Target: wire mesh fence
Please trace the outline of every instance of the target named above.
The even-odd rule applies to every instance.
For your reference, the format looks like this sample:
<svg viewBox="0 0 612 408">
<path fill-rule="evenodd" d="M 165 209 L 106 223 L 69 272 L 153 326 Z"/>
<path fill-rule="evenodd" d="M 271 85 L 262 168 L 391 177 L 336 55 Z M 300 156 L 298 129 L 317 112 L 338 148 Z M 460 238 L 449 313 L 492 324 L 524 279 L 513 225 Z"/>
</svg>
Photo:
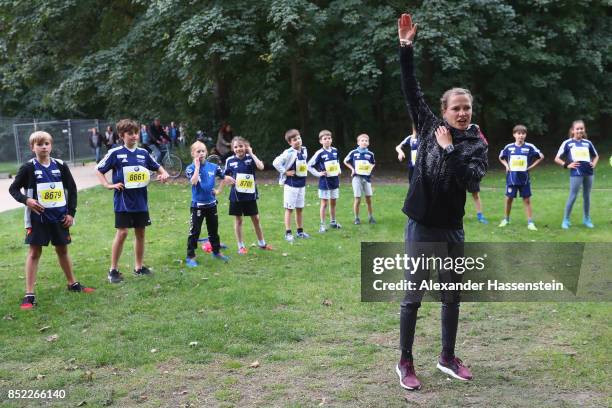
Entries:
<svg viewBox="0 0 612 408">
<path fill-rule="evenodd" d="M 71 163 L 83 162 L 95 159 L 95 152 L 90 143 L 90 132 L 93 127 L 103 134 L 108 125 L 114 126 L 114 122 L 108 120 L 90 119 L 41 120 L 30 118 L 14 118 L 0 117 L 0 173 L 14 173 L 21 164 L 34 157 L 29 145 L 29 136 L 35 131 L 45 131 L 51 134 L 53 138 L 53 147 L 52 156 Z"/>
</svg>

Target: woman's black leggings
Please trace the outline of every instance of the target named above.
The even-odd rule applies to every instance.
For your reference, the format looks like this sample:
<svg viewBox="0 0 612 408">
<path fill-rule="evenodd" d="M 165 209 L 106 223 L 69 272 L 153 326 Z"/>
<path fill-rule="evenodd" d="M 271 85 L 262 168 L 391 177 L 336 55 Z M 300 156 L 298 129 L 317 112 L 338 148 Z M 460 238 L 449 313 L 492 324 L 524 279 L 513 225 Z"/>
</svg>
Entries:
<svg viewBox="0 0 612 408">
<path fill-rule="evenodd" d="M 455 345 L 458 326 L 459 309 L 460 303 L 442 303 L 441 312 L 441 323 L 442 353 L 445 358 L 450 358 L 454 357 Z M 414 339 L 418 310 L 421 304 L 419 303 L 402 303 L 401 307 L 400 322 L 400 340 L 402 359 L 412 359 L 412 350 Z"/>
</svg>

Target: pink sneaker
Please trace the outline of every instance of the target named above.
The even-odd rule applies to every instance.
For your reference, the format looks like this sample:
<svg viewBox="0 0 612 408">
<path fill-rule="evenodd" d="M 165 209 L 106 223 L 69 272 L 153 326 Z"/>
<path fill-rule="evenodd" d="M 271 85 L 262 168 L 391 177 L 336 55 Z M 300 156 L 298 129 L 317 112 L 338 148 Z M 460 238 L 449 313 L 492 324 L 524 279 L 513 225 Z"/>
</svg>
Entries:
<svg viewBox="0 0 612 408">
<path fill-rule="evenodd" d="M 208 240 L 204 242 L 201 247 L 203 251 L 204 251 L 207 253 L 212 253 L 212 246 L 211 244 Z"/>
<path fill-rule="evenodd" d="M 246 255 L 248 252 L 247 248 L 246 247 L 242 247 L 238 250 L 238 254 L 242 255 Z"/>
<path fill-rule="evenodd" d="M 416 376 L 413 363 L 412 361 L 400 360 L 399 364 L 396 367 L 396 372 L 400 379 L 400 384 L 402 388 L 410 390 L 417 390 L 421 388 L 421 384 Z"/>
<path fill-rule="evenodd" d="M 438 369 L 454 378 L 464 381 L 472 380 L 473 377 L 471 372 L 463 363 L 459 358 L 455 357 L 449 360 L 444 358 L 440 356 L 437 366 Z"/>
</svg>

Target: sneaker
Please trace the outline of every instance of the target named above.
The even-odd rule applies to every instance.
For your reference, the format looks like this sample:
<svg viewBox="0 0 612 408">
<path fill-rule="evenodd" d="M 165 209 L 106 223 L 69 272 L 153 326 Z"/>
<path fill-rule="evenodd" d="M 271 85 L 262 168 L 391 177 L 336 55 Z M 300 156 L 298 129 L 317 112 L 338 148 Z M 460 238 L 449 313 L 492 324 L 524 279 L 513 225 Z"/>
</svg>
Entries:
<svg viewBox="0 0 612 408">
<path fill-rule="evenodd" d="M 258 244 L 258 247 L 262 250 L 272 251 L 273 249 L 273 247 L 271 245 L 267 244 L 263 246 L 259 246 Z"/>
<path fill-rule="evenodd" d="M 354 224 L 356 225 L 360 225 L 361 223 L 360 219 L 357 217 L 356 219 L 355 217 Z"/>
<path fill-rule="evenodd" d="M 583 224 L 588 228 L 594 228 L 594 224 L 592 222 L 590 217 L 584 217 L 583 220 Z"/>
<path fill-rule="evenodd" d="M 29 310 L 33 308 L 37 305 L 36 300 L 34 295 L 25 295 L 20 305 L 20 309 L 25 310 Z"/>
<path fill-rule="evenodd" d="M 123 281 L 123 276 L 117 269 L 113 269 L 109 271 L 108 275 L 108 279 L 110 283 L 119 283 Z"/>
<path fill-rule="evenodd" d="M 325 224 L 321 224 L 319 229 L 319 233 L 325 233 L 327 230 Z"/>
<path fill-rule="evenodd" d="M 483 224 L 489 224 L 488 220 L 487 220 L 483 214 L 477 214 L 477 218 L 478 222 L 482 223 Z"/>
<path fill-rule="evenodd" d="M 413 363 L 412 361 L 400 360 L 399 364 L 396 367 L 396 372 L 400 379 L 400 386 L 405 389 L 412 390 L 417 390 L 421 388 L 421 384 L 416 376 Z"/>
<path fill-rule="evenodd" d="M 248 253 L 248 249 L 245 247 L 240 247 L 238 251 L 238 254 L 241 255 L 246 255 Z"/>
<path fill-rule="evenodd" d="M 369 224 L 377 224 L 377 223 L 374 217 L 372 216 L 370 216 L 369 219 Z"/>
<path fill-rule="evenodd" d="M 473 377 L 470 371 L 462 362 L 459 358 L 455 357 L 449 360 L 443 359 L 442 355 L 439 359 L 437 366 L 438 369 L 454 378 L 464 381 L 471 380 Z"/>
<path fill-rule="evenodd" d="M 509 225 L 510 221 L 505 218 L 500 222 L 499 227 L 507 227 L 505 226 Z"/>
<path fill-rule="evenodd" d="M 569 229 L 569 228 L 571 224 L 569 220 L 568 219 L 564 219 L 562 222 L 561 227 L 563 229 Z"/>
<path fill-rule="evenodd" d="M 215 254 L 213 252 L 212 257 L 215 259 L 222 261 L 226 263 L 228 263 L 229 259 L 230 258 L 226 256 L 221 253 Z"/>
<path fill-rule="evenodd" d="M 94 288 L 86 287 L 82 285 L 78 282 L 75 282 L 71 285 L 67 285 L 67 289 L 72 292 L 77 292 L 90 293 L 95 291 L 95 289 Z"/>
<path fill-rule="evenodd" d="M 537 229 L 534 223 L 532 222 L 528 223 L 528 224 L 527 228 L 532 231 L 537 231 Z"/>
<path fill-rule="evenodd" d="M 293 243 L 294 242 L 294 238 L 292 234 L 291 233 L 287 233 L 285 236 L 285 240 L 290 243 Z"/>
<path fill-rule="evenodd" d="M 340 229 L 342 228 L 341 224 L 340 224 L 336 222 L 332 223 L 330 223 L 330 228 L 336 229 Z"/>
<path fill-rule="evenodd" d="M 187 266 L 191 268 L 198 267 L 199 265 L 195 258 L 191 258 L 187 257 L 185 263 Z"/>
<path fill-rule="evenodd" d="M 309 239 L 310 237 L 310 235 L 305 232 L 298 232 L 297 235 L 298 238 L 305 239 Z"/>
<path fill-rule="evenodd" d="M 137 270 L 135 269 L 133 273 L 137 276 L 148 276 L 152 275 L 152 273 L 150 269 L 144 266 L 141 267 L 141 268 Z"/>
</svg>

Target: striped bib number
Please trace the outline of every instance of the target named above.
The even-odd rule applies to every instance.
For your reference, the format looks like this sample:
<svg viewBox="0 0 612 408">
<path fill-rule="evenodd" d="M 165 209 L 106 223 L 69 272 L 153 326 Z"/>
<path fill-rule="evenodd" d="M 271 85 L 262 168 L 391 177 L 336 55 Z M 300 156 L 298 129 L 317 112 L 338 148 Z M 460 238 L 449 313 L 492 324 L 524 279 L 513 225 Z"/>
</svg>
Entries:
<svg viewBox="0 0 612 408">
<path fill-rule="evenodd" d="M 588 147 L 577 147 L 577 146 L 571 148 L 571 156 L 573 160 L 573 161 L 590 162 L 590 156 Z"/>
<path fill-rule="evenodd" d="M 368 176 L 371 174 L 372 168 L 372 164 L 367 160 L 356 160 L 355 163 L 356 174 L 364 176 Z"/>
<path fill-rule="evenodd" d="M 416 164 L 417 152 L 417 150 L 411 150 L 411 162 L 413 166 Z"/>
<path fill-rule="evenodd" d="M 510 170 L 513 171 L 526 171 L 527 169 L 527 156 L 523 155 L 511 155 L 510 160 Z"/>
<path fill-rule="evenodd" d="M 150 179 L 150 174 L 148 169 L 142 166 L 124 166 L 123 169 L 124 181 L 124 185 L 126 189 L 130 189 L 146 187 L 149 183 Z"/>
<path fill-rule="evenodd" d="M 63 184 L 60 180 L 60 182 L 45 183 L 41 183 L 37 184 L 37 190 L 38 200 L 44 208 L 59 208 L 65 206 L 66 202 L 64 192 Z"/>
<path fill-rule="evenodd" d="M 298 160 L 300 159 L 296 160 L 296 173 L 295 175 L 299 177 L 306 177 L 307 175 L 307 164 L 305 160 Z"/>
<path fill-rule="evenodd" d="M 330 160 L 332 161 L 328 161 L 324 162 L 325 168 L 326 173 L 327 177 L 334 177 L 339 175 L 340 173 L 340 168 L 339 164 L 337 160 Z"/>
<path fill-rule="evenodd" d="M 237 192 L 243 193 L 247 193 L 251 194 L 255 193 L 255 180 L 253 174 L 240 173 L 236 173 L 236 180 L 235 187 Z"/>
</svg>

